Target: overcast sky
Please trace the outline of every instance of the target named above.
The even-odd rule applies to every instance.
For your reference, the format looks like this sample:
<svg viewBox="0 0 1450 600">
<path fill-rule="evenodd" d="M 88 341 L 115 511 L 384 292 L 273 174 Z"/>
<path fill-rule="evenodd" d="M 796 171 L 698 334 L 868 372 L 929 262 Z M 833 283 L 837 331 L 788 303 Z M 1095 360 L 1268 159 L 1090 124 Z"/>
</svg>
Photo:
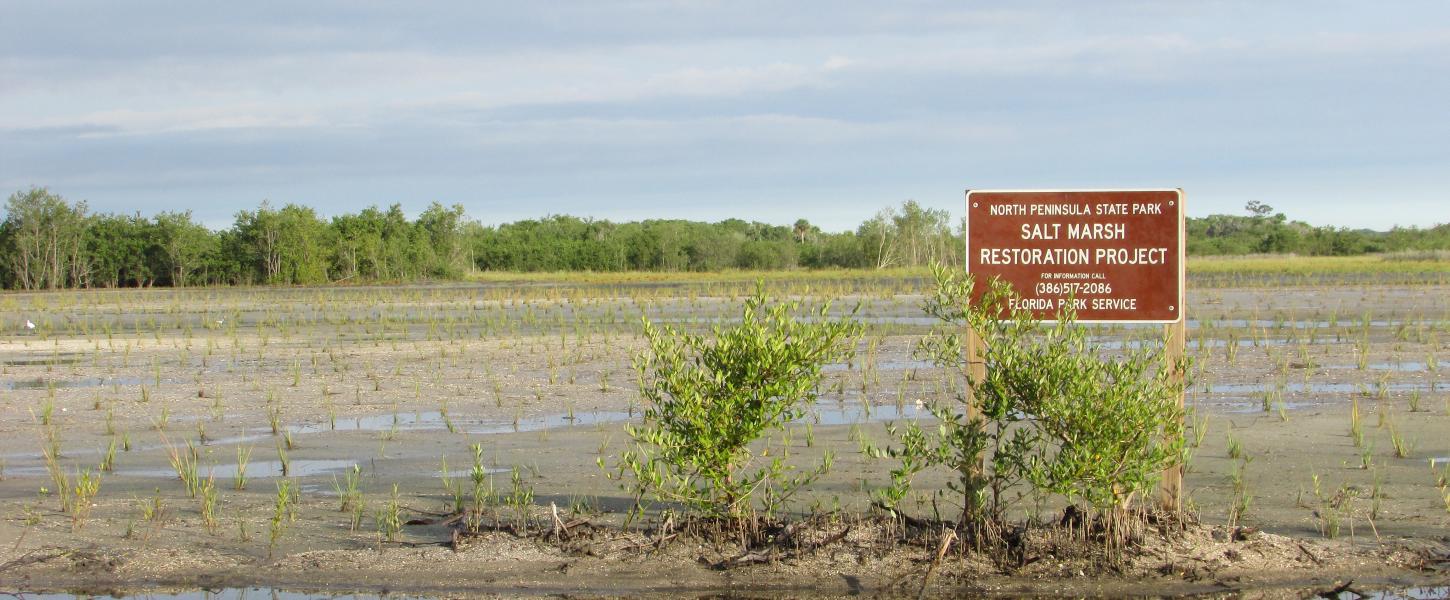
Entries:
<svg viewBox="0 0 1450 600">
<path fill-rule="evenodd" d="M 1450 2 L 1152 2 L 785 2 L 640 0 L 628 2 L 16 2 L 0 2 L 0 196 L 38 185 L 107 212 L 187 210 L 215 228 L 262 201 L 307 204 L 328 215 L 399 203 L 412 215 L 433 201 L 461 205 L 487 224 L 561 213 L 615 220 L 650 218 L 751 219 L 785 224 L 804 217 L 830 231 L 852 228 L 881 208 L 910 199 L 962 215 L 964 188 L 1184 187 L 1190 216 L 1235 213 L 1252 199 L 1314 224 L 1377 228 L 1450 222 Z"/>
</svg>

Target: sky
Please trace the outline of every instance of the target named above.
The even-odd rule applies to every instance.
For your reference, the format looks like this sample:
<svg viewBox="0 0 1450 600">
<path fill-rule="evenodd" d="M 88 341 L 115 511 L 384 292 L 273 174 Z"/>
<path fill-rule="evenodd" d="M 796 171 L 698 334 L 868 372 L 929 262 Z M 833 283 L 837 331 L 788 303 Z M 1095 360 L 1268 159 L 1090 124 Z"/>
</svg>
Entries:
<svg viewBox="0 0 1450 600">
<path fill-rule="evenodd" d="M 1450 2 L 1095 1 L 931 2 L 602 0 L 531 2 L 148 2 L 0 1 L 0 197 L 39 185 L 99 212 L 191 211 L 198 220 L 218 229 L 263 201 L 310 205 L 326 216 L 397 203 L 414 216 L 432 202 L 460 205 L 486 225 L 558 214 L 614 220 L 738 218 L 785 224 L 802 217 L 830 232 L 851 229 L 878 211 L 908 199 L 961 216 L 965 189 L 1185 188 L 1188 215 L 1241 214 L 1252 199 L 1310 224 L 1381 229 L 1450 223 Z"/>
</svg>

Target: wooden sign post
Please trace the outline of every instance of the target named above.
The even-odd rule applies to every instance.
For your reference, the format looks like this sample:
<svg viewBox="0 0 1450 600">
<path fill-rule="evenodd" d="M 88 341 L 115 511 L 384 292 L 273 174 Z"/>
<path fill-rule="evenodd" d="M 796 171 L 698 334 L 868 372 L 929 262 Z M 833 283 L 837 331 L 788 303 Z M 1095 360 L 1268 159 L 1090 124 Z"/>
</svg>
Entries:
<svg viewBox="0 0 1450 600">
<path fill-rule="evenodd" d="M 1040 320 L 1049 321 L 1070 302 L 1081 323 L 1163 323 L 1167 342 L 1166 357 L 1179 383 L 1183 381 L 1182 367 L 1186 341 L 1185 255 L 1183 196 L 1182 189 L 1127 189 L 1117 190 L 968 190 L 966 194 L 966 270 L 982 282 L 994 277 L 1011 284 L 1017 296 L 1008 308 L 1028 311 Z M 1182 467 L 1172 467 L 1163 473 L 1161 488 L 1163 506 L 1176 511 L 1181 503 Z M 975 332 L 969 331 L 966 342 L 970 377 L 979 378 L 985 374 L 981 341 Z M 968 417 L 976 414 L 975 399 L 968 398 Z M 1181 410 L 1184 398 L 1180 387 L 1177 402 Z"/>
</svg>

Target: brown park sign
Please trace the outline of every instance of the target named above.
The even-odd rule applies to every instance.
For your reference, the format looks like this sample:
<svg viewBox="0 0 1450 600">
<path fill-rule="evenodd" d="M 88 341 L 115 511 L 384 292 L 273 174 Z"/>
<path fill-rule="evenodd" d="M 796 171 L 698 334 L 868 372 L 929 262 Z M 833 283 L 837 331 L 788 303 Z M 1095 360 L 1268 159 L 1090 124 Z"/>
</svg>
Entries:
<svg viewBox="0 0 1450 600">
<path fill-rule="evenodd" d="M 1070 301 L 1075 306 L 1078 320 L 1088 322 L 1177 322 L 1182 318 L 1184 298 L 1184 250 L 1182 190 L 1097 190 L 967 191 L 966 268 L 981 283 L 997 276 L 1012 286 L 1017 295 L 1013 307 L 1029 310 L 1039 319 L 1050 320 Z"/>
</svg>

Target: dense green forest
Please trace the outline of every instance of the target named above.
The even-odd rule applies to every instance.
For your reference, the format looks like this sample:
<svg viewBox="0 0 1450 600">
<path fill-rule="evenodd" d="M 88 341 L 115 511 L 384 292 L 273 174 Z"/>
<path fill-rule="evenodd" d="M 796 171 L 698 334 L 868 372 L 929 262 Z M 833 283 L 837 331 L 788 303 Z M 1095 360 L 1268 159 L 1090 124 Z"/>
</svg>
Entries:
<svg viewBox="0 0 1450 600">
<path fill-rule="evenodd" d="M 620 223 L 559 215 L 489 226 L 468 218 L 461 207 L 433 204 L 415 219 L 408 219 L 398 205 L 324 218 L 309 207 L 290 204 L 277 208 L 267 203 L 238 213 L 231 227 L 215 232 L 195 222 L 189 212 L 163 212 L 152 216 L 90 213 L 84 202 L 70 202 L 41 187 L 11 194 L 0 230 L 0 286 L 9 289 L 51 289 L 67 287 L 178 286 L 221 284 L 313 284 L 334 281 L 401 281 L 460 278 L 473 271 L 713 271 L 725 269 L 876 268 L 962 262 L 962 222 L 945 211 L 925 208 L 912 201 L 883 209 L 851 231 L 824 232 L 803 218 L 788 226 L 733 219 L 712 223 L 681 220 L 650 220 Z M 1450 224 L 1379 232 L 1315 226 L 1288 219 L 1265 204 L 1250 202 L 1244 215 L 1215 215 L 1187 220 L 1189 254 L 1299 253 L 1311 256 L 1450 249 Z"/>
</svg>

